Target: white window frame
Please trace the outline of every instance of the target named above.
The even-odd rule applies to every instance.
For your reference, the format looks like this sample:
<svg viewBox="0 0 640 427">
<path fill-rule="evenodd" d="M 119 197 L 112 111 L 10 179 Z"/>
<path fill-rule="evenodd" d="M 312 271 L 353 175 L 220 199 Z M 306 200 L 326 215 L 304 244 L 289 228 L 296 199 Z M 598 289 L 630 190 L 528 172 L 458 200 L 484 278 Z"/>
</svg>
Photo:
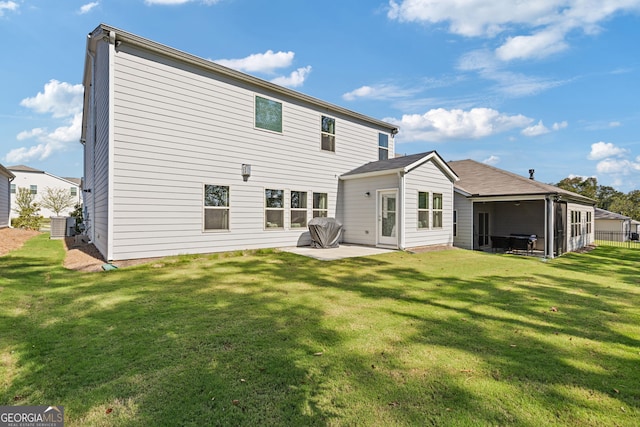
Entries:
<svg viewBox="0 0 640 427">
<path fill-rule="evenodd" d="M 308 199 L 309 195 L 308 191 L 290 190 L 290 196 L 289 200 L 290 214 L 289 227 L 293 230 L 301 229 L 307 227 L 308 223 L 308 212 L 309 214 L 308 205 L 309 207 Z M 304 207 L 293 207 L 293 193 L 297 193 L 304 194 L 304 199 L 298 199 L 300 200 L 304 200 Z M 293 222 L 294 213 L 304 213 L 304 224 L 295 226 Z"/>
<path fill-rule="evenodd" d="M 284 126 L 284 118 L 283 103 L 280 101 L 266 97 L 261 95 L 255 94 L 254 99 L 254 128 L 265 131 L 272 132 L 278 134 L 282 134 Z M 279 105 L 280 109 L 279 113 L 280 117 L 279 123 L 281 128 L 277 129 L 273 129 L 268 127 L 260 126 L 259 125 L 257 120 L 258 106 L 259 105 L 258 98 L 262 100 L 268 101 L 270 103 L 274 103 Z"/>
<path fill-rule="evenodd" d="M 379 160 L 388 160 L 389 158 L 389 135 L 384 133 L 379 133 L 378 136 L 378 150 Z M 382 142 L 383 137 L 384 137 L 386 145 L 382 145 L 383 140 Z M 383 159 L 382 153 L 384 152 L 385 154 L 385 158 Z"/>
<path fill-rule="evenodd" d="M 280 230 L 284 230 L 285 226 L 285 189 L 269 188 L 265 188 L 263 193 L 264 197 L 263 199 L 264 203 L 264 229 L 269 231 Z M 276 207 L 268 206 L 268 201 L 267 192 L 274 192 L 280 192 L 281 198 L 281 207 Z M 281 225 L 268 221 L 269 217 L 269 212 L 281 212 Z"/>
<path fill-rule="evenodd" d="M 321 118 L 321 143 L 320 145 L 321 151 L 332 152 L 336 152 L 336 119 L 330 116 L 322 115 Z M 333 124 L 333 132 L 329 131 L 325 131 L 325 120 L 330 120 Z M 324 142 L 326 136 L 329 142 L 329 149 L 326 149 Z"/>
<path fill-rule="evenodd" d="M 328 217 L 328 213 L 329 199 L 327 192 L 312 192 L 312 218 L 321 217 Z M 326 202 L 326 207 L 316 206 L 316 195 L 324 195 Z"/>
<path fill-rule="evenodd" d="M 444 200 L 443 193 L 432 193 L 431 203 L 432 217 L 432 228 L 436 229 L 440 229 L 444 227 L 444 208 L 443 210 Z M 439 208 L 436 207 L 436 199 L 438 195 L 441 203 Z M 440 221 L 440 225 L 436 225 L 436 215 L 439 214 Z"/>
<path fill-rule="evenodd" d="M 230 197 L 231 195 L 230 186 L 227 185 L 211 184 L 204 183 L 202 187 L 203 191 L 202 199 L 203 201 L 203 221 L 202 226 L 204 232 L 226 232 L 230 230 L 230 222 L 231 218 L 230 211 Z M 206 205 L 206 187 L 208 186 L 226 188 L 226 204 L 221 205 L 209 206 Z M 206 228 L 206 210 L 211 210 L 226 211 L 226 228 Z"/>
<path fill-rule="evenodd" d="M 430 229 L 431 216 L 431 212 L 430 208 L 431 204 L 430 199 L 430 192 L 426 191 L 418 191 L 417 198 L 417 216 L 416 227 L 420 230 L 426 230 Z M 425 193 L 426 208 L 420 208 L 420 195 Z M 420 213 L 426 214 L 426 221 L 420 219 Z M 426 224 L 422 223 L 426 222 Z"/>
</svg>

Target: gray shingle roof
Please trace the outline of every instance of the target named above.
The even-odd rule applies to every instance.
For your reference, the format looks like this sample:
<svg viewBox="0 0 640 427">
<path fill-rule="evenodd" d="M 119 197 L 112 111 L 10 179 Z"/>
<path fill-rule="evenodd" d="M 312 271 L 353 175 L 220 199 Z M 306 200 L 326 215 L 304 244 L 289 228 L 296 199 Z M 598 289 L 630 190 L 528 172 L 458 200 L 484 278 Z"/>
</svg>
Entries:
<svg viewBox="0 0 640 427">
<path fill-rule="evenodd" d="M 549 184 L 544 183 L 472 160 L 448 161 L 449 165 L 460 178 L 455 187 L 469 194 L 482 197 L 501 196 L 537 195 L 558 194 L 589 203 L 596 204 L 594 200 Z"/>
<path fill-rule="evenodd" d="M 360 174 L 395 170 L 402 169 L 435 152 L 433 151 L 409 155 L 386 160 L 373 161 L 348 172 L 342 175 L 343 176 L 355 175 Z"/>
<path fill-rule="evenodd" d="M 10 166 L 6 168 L 12 171 L 24 172 L 45 173 L 44 171 L 29 167 L 25 165 L 16 165 L 14 166 Z"/>
<path fill-rule="evenodd" d="M 594 219 L 601 220 L 627 220 L 631 219 L 630 217 L 598 208 L 595 208 L 594 217 Z"/>
</svg>

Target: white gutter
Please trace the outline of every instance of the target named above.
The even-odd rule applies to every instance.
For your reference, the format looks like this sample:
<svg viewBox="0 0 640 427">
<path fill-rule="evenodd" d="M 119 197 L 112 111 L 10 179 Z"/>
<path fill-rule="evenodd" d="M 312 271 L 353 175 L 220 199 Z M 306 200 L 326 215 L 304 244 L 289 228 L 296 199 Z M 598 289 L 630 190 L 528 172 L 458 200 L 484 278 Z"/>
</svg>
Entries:
<svg viewBox="0 0 640 427">
<path fill-rule="evenodd" d="M 399 197 L 400 199 L 398 205 L 400 209 L 400 214 L 398 218 L 398 249 L 403 250 L 405 249 L 406 245 L 404 229 L 405 221 L 405 174 L 402 170 L 398 172 L 399 182 Z"/>
</svg>

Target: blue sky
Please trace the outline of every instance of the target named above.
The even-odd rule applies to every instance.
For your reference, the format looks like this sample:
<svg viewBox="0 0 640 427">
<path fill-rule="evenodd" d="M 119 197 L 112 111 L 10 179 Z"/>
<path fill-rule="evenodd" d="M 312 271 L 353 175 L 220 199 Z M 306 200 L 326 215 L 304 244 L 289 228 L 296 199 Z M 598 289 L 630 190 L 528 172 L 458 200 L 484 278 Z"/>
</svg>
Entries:
<svg viewBox="0 0 640 427">
<path fill-rule="evenodd" d="M 87 34 L 101 22 L 282 85 L 338 105 L 398 125 L 401 130 L 396 139 L 398 153 L 409 154 L 436 149 L 445 160 L 475 159 L 528 177 L 528 169 L 536 169 L 536 179 L 553 184 L 568 176 L 597 177 L 600 185 L 610 185 L 623 192 L 640 188 L 640 50 L 640 0 L 425 0 L 307 1 L 281 0 L 98 0 L 93 2 L 69 0 L 0 0 L 0 163 L 6 166 L 23 164 L 65 177 L 82 177 L 82 146 L 79 142 L 82 102 L 82 77 Z"/>
</svg>

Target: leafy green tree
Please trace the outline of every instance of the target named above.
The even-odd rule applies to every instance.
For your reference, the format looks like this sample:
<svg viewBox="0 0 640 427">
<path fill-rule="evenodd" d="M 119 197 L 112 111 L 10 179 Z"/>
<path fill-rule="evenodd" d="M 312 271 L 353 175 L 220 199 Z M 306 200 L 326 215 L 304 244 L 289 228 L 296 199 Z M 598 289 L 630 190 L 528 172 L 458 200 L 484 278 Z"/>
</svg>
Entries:
<svg viewBox="0 0 640 427">
<path fill-rule="evenodd" d="M 57 217 L 64 210 L 74 207 L 75 198 L 70 193 L 69 189 L 58 187 L 54 188 L 46 187 L 41 198 L 41 206 L 54 212 Z"/>
<path fill-rule="evenodd" d="M 14 222 L 14 227 L 28 229 L 39 230 L 41 225 L 42 218 L 39 214 L 40 207 L 38 205 L 35 201 L 35 195 L 31 193 L 29 189 L 24 187 L 19 187 L 15 199 L 16 208 L 13 209 L 18 215 Z"/>
<path fill-rule="evenodd" d="M 596 199 L 597 195 L 597 190 L 598 186 L 596 178 L 592 177 L 587 178 L 577 177 L 569 178 L 568 176 L 555 185 L 566 190 L 574 192 L 589 198 Z"/>
<path fill-rule="evenodd" d="M 596 199 L 598 202 L 598 207 L 607 210 L 611 211 L 611 206 L 617 199 L 624 198 L 625 194 L 621 192 L 616 190 L 610 186 L 597 186 Z"/>
</svg>

